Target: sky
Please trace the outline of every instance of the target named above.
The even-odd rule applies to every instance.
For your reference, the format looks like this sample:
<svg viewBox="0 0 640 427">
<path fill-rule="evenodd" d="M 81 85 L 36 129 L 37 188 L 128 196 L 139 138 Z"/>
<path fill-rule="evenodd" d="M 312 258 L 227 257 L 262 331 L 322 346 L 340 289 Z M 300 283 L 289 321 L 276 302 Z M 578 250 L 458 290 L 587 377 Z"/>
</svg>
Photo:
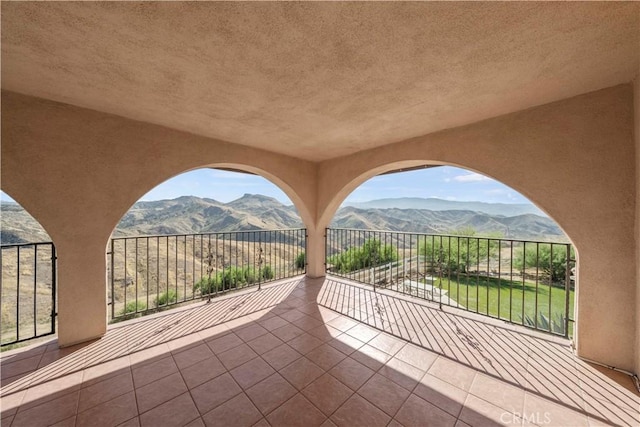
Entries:
<svg viewBox="0 0 640 427">
<path fill-rule="evenodd" d="M 459 201 L 479 201 L 493 203 L 530 203 L 526 198 L 510 188 L 486 176 L 456 167 L 444 166 L 434 168 L 377 176 L 365 182 L 348 197 L 344 202 L 362 202 L 376 199 L 406 197 L 436 198 Z M 241 197 L 246 193 L 261 194 L 272 197 L 287 205 L 292 204 L 286 194 L 275 185 L 261 176 L 211 169 L 200 169 L 179 175 L 161 184 L 144 195 L 141 199 L 146 201 L 176 198 L 187 195 L 210 198 L 226 203 Z M 0 193 L 0 200 L 12 201 L 5 193 Z"/>
</svg>

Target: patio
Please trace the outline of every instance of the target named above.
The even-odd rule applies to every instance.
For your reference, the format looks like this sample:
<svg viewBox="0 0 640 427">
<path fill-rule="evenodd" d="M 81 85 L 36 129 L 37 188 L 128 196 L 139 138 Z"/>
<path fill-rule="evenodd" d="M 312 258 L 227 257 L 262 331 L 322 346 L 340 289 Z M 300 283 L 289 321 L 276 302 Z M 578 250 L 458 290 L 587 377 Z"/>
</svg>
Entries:
<svg viewBox="0 0 640 427">
<path fill-rule="evenodd" d="M 60 349 L 55 340 L 8 352 L 2 356 L 2 426 L 44 425 L 71 426 L 259 425 L 390 426 L 435 425 L 439 426 L 520 425 L 640 425 L 640 399 L 629 376 L 587 363 L 575 357 L 568 341 L 453 309 L 441 309 L 431 304 L 329 277 L 318 279 L 300 277 L 216 299 L 110 326 L 104 338 L 82 345 Z"/>
</svg>

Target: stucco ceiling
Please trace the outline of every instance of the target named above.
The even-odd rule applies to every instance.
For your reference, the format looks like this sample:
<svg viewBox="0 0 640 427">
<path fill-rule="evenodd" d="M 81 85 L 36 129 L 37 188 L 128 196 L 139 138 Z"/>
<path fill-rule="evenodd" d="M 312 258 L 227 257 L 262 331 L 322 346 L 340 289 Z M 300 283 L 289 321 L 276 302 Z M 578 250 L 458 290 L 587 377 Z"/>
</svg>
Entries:
<svg viewBox="0 0 640 427">
<path fill-rule="evenodd" d="M 511 112 L 632 80 L 639 70 L 640 35 L 640 4 L 634 3 L 159 3 L 2 2 L 2 88 L 154 123 L 207 136 L 318 161 Z"/>
</svg>

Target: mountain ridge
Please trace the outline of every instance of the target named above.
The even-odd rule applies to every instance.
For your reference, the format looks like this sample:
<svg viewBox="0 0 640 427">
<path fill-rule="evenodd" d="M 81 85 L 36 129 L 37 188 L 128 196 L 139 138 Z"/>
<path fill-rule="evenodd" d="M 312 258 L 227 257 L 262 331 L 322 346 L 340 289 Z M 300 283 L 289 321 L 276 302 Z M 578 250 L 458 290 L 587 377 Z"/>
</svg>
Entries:
<svg viewBox="0 0 640 427">
<path fill-rule="evenodd" d="M 173 199 L 137 202 L 123 217 L 114 231 L 114 237 L 141 235 L 213 233 L 217 232 L 295 228 L 304 227 L 294 206 L 288 206 L 269 196 L 246 194 L 238 199 L 225 203 L 212 199 L 193 196 L 183 196 Z M 528 213 L 515 215 L 491 214 L 482 211 L 463 209 L 436 210 L 394 207 L 362 209 L 356 206 L 343 206 L 337 212 L 331 224 L 334 228 L 353 228 L 443 234 L 472 227 L 480 235 L 499 234 L 506 238 L 567 240 L 560 228 L 549 217 Z M 40 225 L 17 204 L 3 201 L 0 207 L 2 211 L 0 235 L 3 244 L 37 240 L 49 240 L 45 232 L 36 230 Z M 473 202 L 455 202 L 451 204 L 438 205 L 464 207 Z M 502 212 L 496 206 L 493 212 Z"/>
</svg>

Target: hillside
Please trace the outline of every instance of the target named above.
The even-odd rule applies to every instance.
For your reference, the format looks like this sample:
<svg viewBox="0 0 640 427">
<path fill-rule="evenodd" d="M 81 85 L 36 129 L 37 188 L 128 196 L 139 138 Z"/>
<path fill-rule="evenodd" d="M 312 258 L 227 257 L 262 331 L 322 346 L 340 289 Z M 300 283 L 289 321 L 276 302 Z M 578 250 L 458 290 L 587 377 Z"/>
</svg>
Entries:
<svg viewBox="0 0 640 427">
<path fill-rule="evenodd" d="M 437 211 L 468 211 L 479 212 L 491 215 L 509 216 L 507 217 L 529 214 L 547 217 L 545 213 L 532 204 L 518 204 L 490 203 L 470 201 L 453 201 L 435 198 L 416 198 L 406 197 L 404 198 L 392 198 L 373 200 L 367 202 L 357 203 L 348 203 L 344 206 L 350 206 L 362 209 L 388 209 L 392 208 L 405 209 L 413 209 Z"/>
<path fill-rule="evenodd" d="M 332 222 L 331 227 L 401 231 L 445 234 L 449 232 L 472 227 L 480 234 L 499 232 L 509 238 L 565 240 L 563 233 L 550 218 L 524 211 L 537 208 L 531 205 L 504 205 L 470 202 L 451 202 L 434 199 L 397 199 L 399 205 L 418 204 L 432 205 L 435 209 L 403 208 L 363 208 L 351 206 L 341 208 Z M 136 203 L 122 219 L 114 232 L 115 236 L 209 233 L 213 232 L 267 229 L 298 228 L 303 226 L 295 208 L 284 205 L 275 199 L 266 196 L 246 194 L 242 197 L 226 204 L 212 199 L 186 196 L 171 200 L 145 201 Z M 49 239 L 43 229 L 17 204 L 4 202 L 0 207 L 2 212 L 0 225 L 3 244 L 31 241 L 45 241 Z M 391 199 L 371 202 L 374 206 L 388 204 Z M 475 206 L 477 210 L 461 209 L 465 206 Z M 506 215 L 511 212 L 525 212 L 512 215 Z M 453 205 L 458 209 L 444 209 Z M 487 213 L 479 208 L 497 213 Z"/>
</svg>

